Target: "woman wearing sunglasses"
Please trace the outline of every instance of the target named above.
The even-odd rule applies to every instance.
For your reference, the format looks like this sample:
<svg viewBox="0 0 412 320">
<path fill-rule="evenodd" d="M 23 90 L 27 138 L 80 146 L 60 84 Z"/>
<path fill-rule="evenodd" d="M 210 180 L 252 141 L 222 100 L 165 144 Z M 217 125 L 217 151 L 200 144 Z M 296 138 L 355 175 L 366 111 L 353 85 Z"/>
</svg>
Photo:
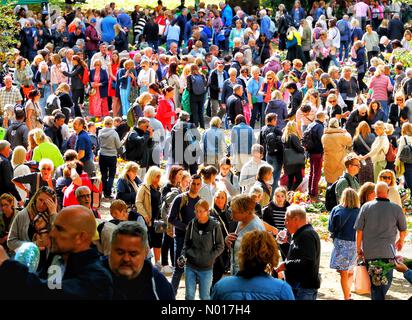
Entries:
<svg viewBox="0 0 412 320">
<path fill-rule="evenodd" d="M 398 191 L 398 187 L 396 183 L 396 178 L 394 172 L 390 170 L 385 169 L 380 172 L 378 176 L 378 181 L 380 182 L 384 182 L 388 185 L 389 189 L 388 198 L 391 202 L 398 204 L 402 209 L 402 202 Z"/>
</svg>

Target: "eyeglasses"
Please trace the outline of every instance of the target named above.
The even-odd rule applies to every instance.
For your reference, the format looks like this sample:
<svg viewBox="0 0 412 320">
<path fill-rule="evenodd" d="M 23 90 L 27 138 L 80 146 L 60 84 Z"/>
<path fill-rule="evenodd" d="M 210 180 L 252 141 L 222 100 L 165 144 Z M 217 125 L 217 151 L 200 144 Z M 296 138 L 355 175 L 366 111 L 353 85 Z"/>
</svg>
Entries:
<svg viewBox="0 0 412 320">
<path fill-rule="evenodd" d="M 331 100 L 328 102 L 333 103 L 338 102 L 335 100 Z"/>
<path fill-rule="evenodd" d="M 360 168 L 362 166 L 359 164 L 353 164 L 350 166 L 352 166 Z"/>
<path fill-rule="evenodd" d="M 386 180 L 392 180 L 392 177 L 390 176 L 381 176 L 381 179 Z"/>
<path fill-rule="evenodd" d="M 399 98 L 397 98 L 396 101 L 403 101 L 405 99 Z"/>
<path fill-rule="evenodd" d="M 78 198 L 86 198 L 92 195 L 89 193 L 88 194 L 84 194 L 78 195 Z"/>
<path fill-rule="evenodd" d="M 48 171 L 52 171 L 52 168 L 50 167 L 44 167 L 40 170 Z"/>
<path fill-rule="evenodd" d="M 269 80 L 273 80 L 273 78 L 266 78 Z"/>
</svg>

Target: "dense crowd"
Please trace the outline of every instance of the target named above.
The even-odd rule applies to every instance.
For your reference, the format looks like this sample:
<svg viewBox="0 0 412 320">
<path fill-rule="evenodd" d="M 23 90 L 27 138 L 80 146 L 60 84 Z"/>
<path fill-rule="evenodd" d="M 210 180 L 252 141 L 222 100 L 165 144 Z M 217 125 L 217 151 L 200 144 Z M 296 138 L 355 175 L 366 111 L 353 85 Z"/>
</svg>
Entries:
<svg viewBox="0 0 412 320">
<path fill-rule="evenodd" d="M 315 1 L 307 8 L 297 0 L 291 9 L 284 5 L 248 12 L 225 3 L 186 7 L 183 0 L 179 8 L 166 8 L 160 0 L 153 10 L 137 6 L 131 14 L 111 3 L 102 10 L 66 7 L 65 12 L 34 12 L 22 5 L 13 9 L 19 31 L 16 47 L 7 50 L 0 74 L 0 268 L 1 298 L 174 300 L 184 274 L 186 299 L 193 300 L 199 283 L 199 299 L 231 300 L 235 299 L 316 300 L 321 283 L 320 266 L 321 242 L 307 215 L 305 205 L 322 203 L 330 213 L 328 229 L 334 244 L 329 266 L 339 272 L 344 299 L 350 300 L 353 277 L 367 276 L 371 282 L 369 289 L 372 300 L 384 300 L 392 281 L 394 267 L 412 282 L 412 264 L 398 254 L 403 249 L 407 232 L 408 207 L 404 203 L 412 188 L 412 29 L 407 28 L 411 10 L 408 5 L 379 1 Z M 20 256 L 38 253 L 33 270 Z M 308 194 L 306 203 L 296 204 L 297 194 Z M 110 215 L 103 211 L 102 199 L 110 204 Z"/>
</svg>

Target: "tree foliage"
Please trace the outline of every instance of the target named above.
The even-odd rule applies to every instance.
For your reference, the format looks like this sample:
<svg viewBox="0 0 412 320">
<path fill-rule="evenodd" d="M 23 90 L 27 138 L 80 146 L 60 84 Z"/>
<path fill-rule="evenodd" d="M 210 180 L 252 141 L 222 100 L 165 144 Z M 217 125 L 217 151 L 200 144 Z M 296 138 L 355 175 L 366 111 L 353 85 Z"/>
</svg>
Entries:
<svg viewBox="0 0 412 320">
<path fill-rule="evenodd" d="M 13 5 L 0 5 L 0 30 L 2 30 L 0 37 L 0 51 L 6 52 L 15 47 L 18 42 L 18 35 L 19 31 L 16 22 L 15 16 L 13 13 Z"/>
</svg>

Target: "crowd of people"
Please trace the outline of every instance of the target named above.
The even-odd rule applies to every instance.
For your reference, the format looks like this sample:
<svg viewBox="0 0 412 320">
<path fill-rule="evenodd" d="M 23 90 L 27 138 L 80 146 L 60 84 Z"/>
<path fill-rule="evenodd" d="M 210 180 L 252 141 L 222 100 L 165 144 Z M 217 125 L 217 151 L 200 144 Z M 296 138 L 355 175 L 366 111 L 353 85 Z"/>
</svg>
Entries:
<svg viewBox="0 0 412 320">
<path fill-rule="evenodd" d="M 303 206 L 292 203 L 296 192 L 308 193 L 308 203 L 324 202 L 330 212 L 328 229 L 334 242 L 329 267 L 338 271 L 344 299 L 350 301 L 354 267 L 364 262 L 372 280 L 375 262 L 390 263 L 410 281 L 412 272 L 399 256 L 407 235 L 407 212 L 399 189 L 412 190 L 412 63 L 403 57 L 412 57 L 412 31 L 407 26 L 411 9 L 408 5 L 379 1 L 315 1 L 309 9 L 298 0 L 289 9 L 285 5 L 248 12 L 224 2 L 187 8 L 183 0 L 178 8 L 167 8 L 159 0 L 156 9 L 136 7 L 131 14 L 111 3 L 102 10 L 66 7 L 64 14 L 32 11 L 20 5 L 15 8 L 18 44 L 8 51 L 0 75 L 0 268 L 1 298 L 174 300 L 184 274 L 186 300 L 195 300 L 197 284 L 201 300 L 316 300 L 321 283 L 320 266 L 321 242 Z M 25 243 L 34 243 L 40 251 L 36 273 L 31 273 L 20 261 L 11 260 Z M 394 272 L 389 270 L 383 283 L 371 282 L 371 300 L 383 300 L 391 285 Z M 59 278 L 53 280 L 62 290 L 51 290 L 49 267 L 60 268 Z M 102 200 L 110 204 L 110 215 L 102 206 Z"/>
</svg>

